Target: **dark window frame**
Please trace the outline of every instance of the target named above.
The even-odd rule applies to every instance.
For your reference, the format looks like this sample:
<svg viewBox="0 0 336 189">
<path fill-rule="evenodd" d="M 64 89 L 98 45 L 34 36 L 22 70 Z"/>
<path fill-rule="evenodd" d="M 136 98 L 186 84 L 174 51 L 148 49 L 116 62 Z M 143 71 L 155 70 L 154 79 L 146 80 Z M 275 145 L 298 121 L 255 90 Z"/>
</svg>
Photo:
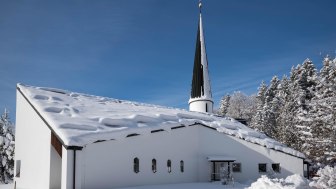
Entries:
<svg viewBox="0 0 336 189">
<path fill-rule="evenodd" d="M 232 172 L 242 172 L 241 167 L 241 163 L 232 163 Z"/>
<path fill-rule="evenodd" d="M 258 166 L 258 172 L 261 173 L 266 173 L 267 171 L 267 164 L 265 163 L 259 163 Z M 263 166 L 265 167 L 260 167 Z"/>
<path fill-rule="evenodd" d="M 133 159 L 133 170 L 135 173 L 139 173 L 140 171 L 140 162 L 139 157 L 138 159 L 137 157 Z"/>
<path fill-rule="evenodd" d="M 184 161 L 182 159 L 180 162 L 180 172 L 183 173 L 184 171 Z"/>
<path fill-rule="evenodd" d="M 156 159 L 152 159 L 152 172 L 155 173 L 157 172 L 157 163 Z"/>
<path fill-rule="evenodd" d="M 167 160 L 167 165 L 168 173 L 171 173 L 172 171 L 172 164 L 170 159 Z"/>
<path fill-rule="evenodd" d="M 16 171 L 15 175 L 16 173 L 15 177 L 20 178 L 21 166 L 21 160 L 16 160 Z"/>
<path fill-rule="evenodd" d="M 271 166 L 273 171 L 276 173 L 280 173 L 281 172 L 281 168 L 280 163 L 273 163 Z"/>
</svg>

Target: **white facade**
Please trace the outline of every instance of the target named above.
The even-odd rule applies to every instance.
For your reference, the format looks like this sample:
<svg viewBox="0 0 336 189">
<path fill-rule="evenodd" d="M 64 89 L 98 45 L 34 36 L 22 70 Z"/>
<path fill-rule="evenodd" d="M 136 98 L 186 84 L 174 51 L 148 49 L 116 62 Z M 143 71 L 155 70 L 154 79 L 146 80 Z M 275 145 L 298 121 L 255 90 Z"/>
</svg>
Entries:
<svg viewBox="0 0 336 189">
<path fill-rule="evenodd" d="M 18 93 L 17 100 L 16 161 L 21 160 L 20 177 L 15 177 L 16 188 L 32 188 L 36 189 L 55 188 L 73 188 L 75 183 L 75 189 L 86 188 L 108 188 L 169 183 L 198 182 L 204 182 L 212 180 L 213 164 L 206 159 L 210 156 L 220 156 L 233 157 L 237 163 L 241 163 L 241 172 L 232 174 L 237 182 L 256 179 L 261 175 L 258 171 L 258 163 L 266 163 L 270 167 L 272 163 L 280 164 L 281 171 L 277 176 L 284 177 L 295 173 L 303 176 L 303 159 L 280 152 L 227 135 L 202 125 L 189 126 L 142 135 L 134 136 L 116 140 L 104 141 L 86 145 L 80 150 L 76 150 L 75 155 L 73 150 L 63 148 L 61 158 L 50 143 L 51 131 L 42 119 L 27 101 Z M 139 158 L 139 173 L 134 173 L 134 158 Z M 152 159 L 157 161 L 155 174 L 152 170 Z M 171 160 L 171 172 L 168 172 L 167 161 Z M 180 161 L 184 162 L 183 173 L 180 169 Z"/>
<path fill-rule="evenodd" d="M 16 176 L 15 180 L 17 188 L 59 188 L 60 178 L 61 175 L 59 166 L 60 164 L 60 158 L 51 145 L 51 131 L 20 93 L 17 94 L 16 123 L 16 131 L 15 154 L 15 171 L 14 175 L 18 175 L 19 171 L 21 176 Z M 20 168 L 16 166 L 20 163 Z"/>
<path fill-rule="evenodd" d="M 145 136 L 140 135 L 124 139 L 119 141 L 114 140 L 97 143 L 86 146 L 81 153 L 81 165 L 77 165 L 81 171 L 81 184 L 83 188 L 108 188 L 169 183 L 198 182 L 204 182 L 211 181 L 212 163 L 206 159 L 210 156 L 227 156 L 234 157 L 238 163 L 241 163 L 242 172 L 232 174 L 236 181 L 254 180 L 267 173 L 259 173 L 258 168 L 258 163 L 265 163 L 270 167 L 272 163 L 280 164 L 281 170 L 277 177 L 285 177 L 292 174 L 298 174 L 303 175 L 303 159 L 299 158 L 244 141 L 218 132 L 200 125 L 186 127 L 172 130 L 171 132 L 164 131 Z M 133 162 L 134 158 L 138 158 L 140 163 L 140 172 L 136 173 L 133 170 Z M 152 161 L 154 158 L 157 163 L 157 172 L 153 174 L 152 167 Z M 170 173 L 168 171 L 167 162 L 169 159 L 172 163 L 172 169 Z M 184 173 L 180 169 L 180 161 L 184 161 Z"/>
</svg>

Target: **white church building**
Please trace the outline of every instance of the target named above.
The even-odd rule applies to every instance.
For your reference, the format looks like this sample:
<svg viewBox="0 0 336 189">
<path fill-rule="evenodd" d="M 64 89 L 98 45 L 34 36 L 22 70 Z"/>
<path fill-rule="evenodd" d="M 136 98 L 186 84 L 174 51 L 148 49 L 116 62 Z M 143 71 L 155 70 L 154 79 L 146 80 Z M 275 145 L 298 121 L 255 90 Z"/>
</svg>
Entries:
<svg viewBox="0 0 336 189">
<path fill-rule="evenodd" d="M 277 177 L 285 177 L 292 174 L 304 175 L 304 155 L 260 133 L 255 131 L 231 118 L 217 116 L 212 113 L 213 105 L 203 31 L 201 14 L 200 14 L 197 37 L 191 93 L 189 103 L 190 111 L 140 103 L 84 94 L 57 89 L 31 86 L 21 84 L 17 84 L 16 140 L 15 157 L 15 188 L 36 189 L 56 188 L 69 189 L 109 189 L 122 187 L 173 183 L 204 182 L 222 180 L 229 182 L 233 180 L 240 182 L 257 179 L 262 175 L 270 172 L 275 173 Z"/>
</svg>

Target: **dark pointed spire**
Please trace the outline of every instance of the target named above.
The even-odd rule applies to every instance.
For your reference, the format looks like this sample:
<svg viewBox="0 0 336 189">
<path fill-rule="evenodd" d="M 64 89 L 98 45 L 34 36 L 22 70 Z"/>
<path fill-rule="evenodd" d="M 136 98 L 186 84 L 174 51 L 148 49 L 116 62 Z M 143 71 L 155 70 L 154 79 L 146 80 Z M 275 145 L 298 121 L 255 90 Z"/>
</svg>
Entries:
<svg viewBox="0 0 336 189">
<path fill-rule="evenodd" d="M 196 41 L 196 49 L 195 53 L 194 62 L 193 74 L 192 83 L 191 98 L 196 98 L 200 97 L 204 95 L 204 85 L 203 70 L 203 66 L 201 62 L 201 51 L 200 32 L 200 26 L 198 26 L 198 29 Z"/>
<path fill-rule="evenodd" d="M 213 103 L 212 98 L 210 82 L 208 70 L 208 65 L 206 52 L 205 43 L 203 32 L 202 17 L 201 15 L 202 3 L 203 2 L 199 1 L 199 8 L 200 14 L 197 34 L 196 43 L 196 47 L 194 61 L 193 75 L 192 82 L 191 96 L 190 97 L 189 104 L 190 104 L 195 101 L 207 101 Z M 210 112 L 210 108 L 209 107 L 209 111 L 207 110 L 206 112 Z M 211 106 L 211 112 L 212 110 L 212 104 Z"/>
</svg>

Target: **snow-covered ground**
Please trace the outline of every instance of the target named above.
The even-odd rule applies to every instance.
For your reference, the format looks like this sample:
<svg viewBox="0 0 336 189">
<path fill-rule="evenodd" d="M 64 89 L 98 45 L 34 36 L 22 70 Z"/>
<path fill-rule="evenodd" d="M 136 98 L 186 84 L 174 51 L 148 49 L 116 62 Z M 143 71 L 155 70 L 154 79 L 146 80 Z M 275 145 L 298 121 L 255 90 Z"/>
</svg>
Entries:
<svg viewBox="0 0 336 189">
<path fill-rule="evenodd" d="M 270 183 L 270 182 L 267 177 L 260 179 L 256 182 L 251 185 L 253 185 L 253 187 L 249 187 L 251 184 L 246 184 L 236 183 L 228 185 L 222 185 L 221 182 L 207 182 L 191 183 L 171 184 L 156 185 L 140 186 L 133 187 L 119 188 L 120 189 L 268 189 L 267 187 L 265 188 L 265 186 L 272 186 L 268 184 Z M 1 185 L 0 183 L 0 189 L 13 189 L 13 184 Z M 271 189 L 296 189 L 295 187 L 289 188 L 274 187 Z M 299 189 L 304 189 L 302 188 L 296 188 Z"/>
<path fill-rule="evenodd" d="M 288 176 L 288 177 L 284 179 L 280 179 L 274 178 L 276 179 L 271 179 L 267 177 L 264 175 L 255 182 L 251 184 L 252 185 L 246 189 L 309 189 L 312 187 L 309 187 L 309 180 L 299 175 L 295 174 L 295 175 Z"/>
<path fill-rule="evenodd" d="M 236 183 L 233 185 L 223 185 L 219 182 L 206 182 L 202 183 L 192 183 L 174 184 L 161 185 L 143 186 L 132 187 L 122 188 L 119 189 L 244 189 L 248 187 L 248 185 L 240 184 L 241 183 Z"/>
<path fill-rule="evenodd" d="M 299 175 L 292 175 L 284 179 L 271 179 L 265 176 L 263 176 L 260 178 L 255 182 L 251 184 L 246 184 L 236 183 L 233 185 L 223 185 L 219 182 L 192 183 L 176 184 L 159 185 L 147 186 L 136 187 L 120 188 L 121 189 L 312 189 L 309 185 L 309 180 L 308 180 L 303 177 Z"/>
<path fill-rule="evenodd" d="M 12 184 L 0 184 L 0 189 L 13 189 L 14 187 L 14 185 Z"/>
<path fill-rule="evenodd" d="M 238 183 L 227 185 L 222 185 L 221 182 L 212 182 L 192 183 L 170 184 L 143 186 L 132 187 L 120 188 L 118 189 L 317 189 L 315 188 L 324 189 L 336 189 L 336 174 L 335 176 L 336 167 L 327 167 L 319 171 L 320 178 L 315 178 L 313 182 L 297 174 L 289 176 L 284 179 L 271 179 L 264 175 L 255 182 L 251 184 L 249 183 L 244 184 Z M 13 189 L 13 184 L 1 185 L 0 183 L 0 189 Z"/>
</svg>

